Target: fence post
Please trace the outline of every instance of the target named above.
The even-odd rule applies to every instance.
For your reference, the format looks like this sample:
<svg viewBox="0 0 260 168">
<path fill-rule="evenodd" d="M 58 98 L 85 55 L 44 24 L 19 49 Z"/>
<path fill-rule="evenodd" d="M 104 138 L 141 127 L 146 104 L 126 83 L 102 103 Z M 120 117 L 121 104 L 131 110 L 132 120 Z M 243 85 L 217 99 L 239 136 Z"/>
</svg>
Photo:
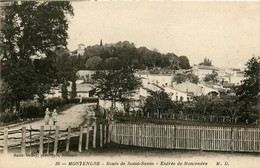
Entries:
<svg viewBox="0 0 260 168">
<path fill-rule="evenodd" d="M 231 152 L 233 152 L 234 148 L 233 150 L 234 146 L 233 142 L 234 144 L 233 139 L 233 127 L 231 127 L 230 141 Z"/>
<path fill-rule="evenodd" d="M 41 156 L 43 153 L 43 140 L 44 130 L 44 126 L 42 126 L 44 125 L 40 126 L 40 140 L 39 153 Z"/>
<path fill-rule="evenodd" d="M 81 126 L 80 129 L 79 142 L 78 148 L 78 152 L 81 152 L 82 150 L 82 142 L 83 130 L 83 126 Z"/>
<path fill-rule="evenodd" d="M 4 128 L 4 152 L 3 150 L 4 154 L 6 154 L 8 153 L 8 128 Z"/>
<path fill-rule="evenodd" d="M 140 127 L 138 129 L 139 133 L 138 142 L 138 146 L 141 146 L 141 127 L 138 123 L 138 127 Z"/>
<path fill-rule="evenodd" d="M 32 150 L 31 147 L 32 139 L 31 141 L 32 137 L 32 126 L 30 126 L 30 132 L 29 130 L 30 138 L 30 142 L 29 140 L 30 144 L 30 149 L 29 153 L 31 154 Z"/>
<path fill-rule="evenodd" d="M 107 140 L 107 125 L 104 125 L 104 144 L 106 144 Z"/>
<path fill-rule="evenodd" d="M 94 125 L 93 132 L 93 148 L 96 148 L 96 137 L 97 127 L 98 126 Z"/>
<path fill-rule="evenodd" d="M 100 124 L 100 146 L 101 148 L 103 144 L 102 140 L 103 142 L 103 133 L 102 124 Z"/>
<path fill-rule="evenodd" d="M 149 118 L 149 111 L 147 114 L 147 118 Z"/>
<path fill-rule="evenodd" d="M 175 124 L 174 126 L 174 135 L 173 133 L 174 144 L 173 148 L 175 148 L 176 150 L 177 146 L 177 128 Z"/>
<path fill-rule="evenodd" d="M 89 142 L 89 127 L 87 127 L 86 138 L 86 145 L 85 149 L 88 150 Z"/>
<path fill-rule="evenodd" d="M 21 149 L 21 153 L 25 154 L 25 147 L 26 143 L 25 145 L 26 141 L 26 127 L 22 127 L 22 136 Z"/>
<path fill-rule="evenodd" d="M 66 142 L 66 151 L 68 152 L 69 151 L 70 141 L 71 127 L 70 125 L 68 128 L 68 130 Z"/>
<path fill-rule="evenodd" d="M 204 147 L 204 131 L 203 127 L 200 127 L 201 133 L 201 151 L 203 151 Z"/>
<path fill-rule="evenodd" d="M 49 140 L 51 136 L 51 124 L 50 127 L 48 136 L 48 140 L 47 144 L 48 142 L 47 147 L 47 154 L 49 154 Z"/>
<path fill-rule="evenodd" d="M 56 155 L 57 154 L 58 144 L 58 140 L 59 130 L 59 126 L 56 126 L 55 134 L 55 138 L 54 147 L 53 154 Z"/>
</svg>

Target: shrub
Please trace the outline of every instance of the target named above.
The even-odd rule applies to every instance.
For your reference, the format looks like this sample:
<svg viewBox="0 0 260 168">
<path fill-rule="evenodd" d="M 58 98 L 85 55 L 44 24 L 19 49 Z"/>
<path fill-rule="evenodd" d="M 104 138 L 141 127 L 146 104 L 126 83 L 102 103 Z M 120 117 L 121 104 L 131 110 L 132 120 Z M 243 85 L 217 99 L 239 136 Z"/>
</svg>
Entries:
<svg viewBox="0 0 260 168">
<path fill-rule="evenodd" d="M 0 120 L 5 123 L 11 123 L 9 122 L 14 121 L 18 119 L 18 115 L 12 112 L 2 112 L 4 113 L 0 113 Z"/>
<path fill-rule="evenodd" d="M 44 104 L 44 108 L 48 108 L 52 110 L 56 108 L 58 108 L 66 104 L 67 103 L 66 100 L 65 100 L 61 98 L 50 98 L 52 99 L 47 99 L 45 103 Z"/>
</svg>

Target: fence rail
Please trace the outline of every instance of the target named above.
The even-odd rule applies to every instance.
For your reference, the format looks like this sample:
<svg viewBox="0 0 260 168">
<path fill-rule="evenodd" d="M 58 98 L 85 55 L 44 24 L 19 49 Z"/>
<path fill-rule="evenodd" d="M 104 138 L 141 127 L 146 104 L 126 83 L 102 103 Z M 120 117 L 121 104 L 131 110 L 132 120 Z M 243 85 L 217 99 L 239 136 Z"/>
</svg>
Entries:
<svg viewBox="0 0 260 168">
<path fill-rule="evenodd" d="M 149 147 L 167 149 L 181 149 L 196 150 L 219 151 L 244 152 L 260 152 L 260 128 L 244 128 L 222 127 L 195 126 L 166 125 L 140 124 L 127 124 L 117 123 L 112 125 L 111 140 L 113 142 L 126 145 L 131 145 L 145 147 Z"/>
<path fill-rule="evenodd" d="M 39 146 L 39 151 L 38 149 L 39 154 L 43 154 L 44 148 L 43 150 L 44 144 L 47 144 L 47 150 L 46 148 L 47 155 L 50 151 L 50 144 L 53 143 L 53 147 L 52 151 L 55 156 L 58 151 L 59 140 L 65 140 L 66 145 L 63 150 L 69 152 L 71 143 L 71 138 L 78 137 L 78 151 L 81 152 L 83 147 L 83 142 L 85 142 L 84 146 L 87 151 L 90 147 L 91 144 L 93 148 L 96 148 L 97 146 L 102 147 L 104 143 L 110 142 L 110 136 L 107 135 L 110 134 L 106 131 L 108 126 L 106 125 L 95 125 L 91 126 L 83 126 L 75 128 L 68 127 L 68 128 L 64 130 L 60 130 L 58 125 L 53 129 L 42 126 L 38 129 L 26 129 L 26 127 L 22 127 L 22 129 L 13 130 L 9 130 L 5 128 L 2 135 L 0 135 L 0 151 L 3 150 L 3 153 L 7 153 L 10 149 L 20 147 L 21 149 L 21 153 L 27 153 L 27 152 L 31 153 L 31 147 L 37 145 Z M 83 134 L 86 134 L 84 141 L 83 139 Z M 92 136 L 90 138 L 90 132 Z M 29 146 L 29 151 L 27 150 Z M 95 142 L 98 141 L 99 143 Z"/>
</svg>

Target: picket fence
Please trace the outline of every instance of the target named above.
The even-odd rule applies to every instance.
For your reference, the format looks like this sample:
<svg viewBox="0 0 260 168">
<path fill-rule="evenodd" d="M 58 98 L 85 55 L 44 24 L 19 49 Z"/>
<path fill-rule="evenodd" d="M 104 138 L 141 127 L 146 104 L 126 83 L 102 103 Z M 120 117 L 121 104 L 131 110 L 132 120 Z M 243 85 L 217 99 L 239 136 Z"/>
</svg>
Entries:
<svg viewBox="0 0 260 168">
<path fill-rule="evenodd" d="M 98 147 L 103 147 L 104 144 L 112 142 L 119 144 L 164 149 L 179 149 L 194 150 L 217 151 L 242 152 L 260 152 L 260 128 L 221 127 L 203 126 L 166 125 L 144 124 L 131 124 L 116 123 L 108 125 L 101 125 L 83 126 L 75 128 L 68 127 L 66 130 L 60 130 L 59 126 L 55 126 L 55 129 L 46 129 L 46 127 L 42 126 L 38 129 L 26 129 L 26 127 L 16 130 L 8 130 L 6 127 L 4 130 L 0 130 L 0 151 L 3 150 L 3 153 L 7 153 L 11 148 L 20 148 L 22 153 L 31 153 L 31 146 L 38 148 L 37 153 L 42 154 L 51 152 L 55 155 L 61 151 L 70 151 L 71 138 L 76 137 L 78 138 L 76 144 L 78 152 L 82 152 L 82 150 L 89 150 L 90 148 L 94 149 Z M 64 140 L 66 142 L 64 149 L 58 149 L 59 141 Z M 48 145 L 53 142 L 53 149 Z M 83 135 L 85 135 L 85 139 L 83 139 Z"/>
<path fill-rule="evenodd" d="M 117 123 L 112 125 L 111 141 L 120 144 L 137 146 L 144 147 L 158 148 L 165 149 L 183 149 L 194 150 L 217 151 L 245 152 L 260 152 L 260 128 L 248 128 L 226 127 L 193 126 L 171 125 L 138 124 L 127 124 Z"/>
</svg>

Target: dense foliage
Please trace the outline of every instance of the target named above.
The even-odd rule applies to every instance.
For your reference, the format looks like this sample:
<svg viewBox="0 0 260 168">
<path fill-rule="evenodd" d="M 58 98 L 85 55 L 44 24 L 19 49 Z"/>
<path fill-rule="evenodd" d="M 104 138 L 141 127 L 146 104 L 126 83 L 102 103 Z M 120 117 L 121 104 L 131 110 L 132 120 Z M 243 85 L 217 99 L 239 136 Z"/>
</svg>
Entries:
<svg viewBox="0 0 260 168">
<path fill-rule="evenodd" d="M 211 59 L 210 61 L 208 58 L 204 58 L 203 62 L 199 63 L 199 65 L 209 66 L 213 66 L 212 65 Z"/>
<path fill-rule="evenodd" d="M 44 94 L 49 92 L 50 88 L 56 84 L 57 80 L 57 70 L 55 64 L 55 48 L 60 47 L 64 47 L 68 44 L 66 40 L 68 37 L 67 31 L 68 27 L 68 16 L 73 14 L 73 9 L 69 2 L 39 1 L 30 1 L 26 2 L 11 2 L 11 5 L 7 6 L 2 6 L 3 15 L 1 18 L 1 41 L 0 45 L 1 51 L 1 79 L 5 90 L 1 92 L 1 101 L 3 101 L 3 108 L 16 106 L 16 108 L 19 108 L 20 101 L 34 99 L 36 95 L 42 101 L 44 97 Z"/>
<path fill-rule="evenodd" d="M 113 44 L 109 44 L 89 46 L 85 48 L 85 52 L 83 56 L 74 56 L 76 57 L 80 57 L 82 61 L 78 66 L 82 67 L 89 70 L 114 69 L 110 66 L 113 66 L 117 68 L 121 66 L 122 67 L 127 65 L 127 66 L 131 65 L 132 68 L 137 69 L 154 69 L 155 67 L 164 68 L 168 68 L 173 70 L 182 69 L 190 69 L 189 59 L 185 56 L 181 56 L 179 57 L 173 53 L 162 54 L 155 49 L 151 50 L 145 47 L 138 47 L 140 48 L 135 47 L 135 44 L 125 41 L 121 42 Z"/>
<path fill-rule="evenodd" d="M 247 62 L 245 72 L 244 70 L 244 75 L 245 79 L 243 80 L 241 85 L 236 87 L 235 89 L 236 97 L 237 102 L 240 104 L 240 114 L 244 119 L 249 118 L 260 118 L 260 67 L 260 57 L 253 57 Z"/>
</svg>

